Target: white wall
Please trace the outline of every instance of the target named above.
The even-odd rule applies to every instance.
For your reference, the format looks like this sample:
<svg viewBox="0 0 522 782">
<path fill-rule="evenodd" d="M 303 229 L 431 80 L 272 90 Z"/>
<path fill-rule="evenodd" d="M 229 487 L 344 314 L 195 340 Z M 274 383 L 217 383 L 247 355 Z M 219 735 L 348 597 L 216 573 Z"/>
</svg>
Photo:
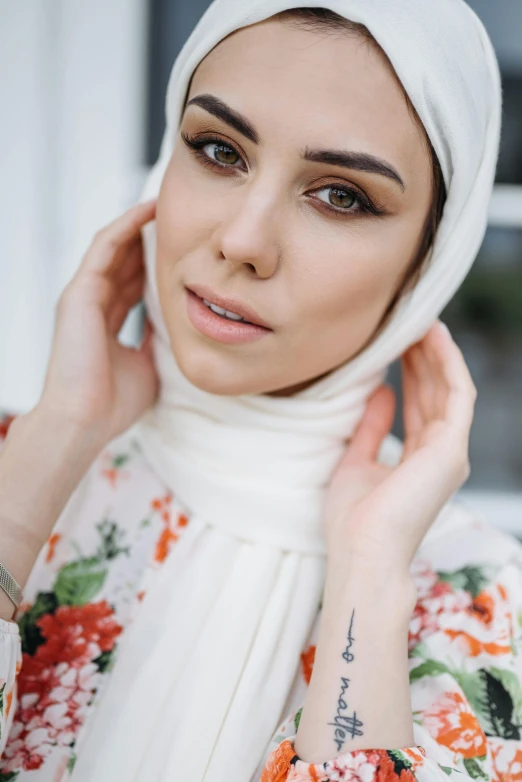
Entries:
<svg viewBox="0 0 522 782">
<path fill-rule="evenodd" d="M 2 183 L 0 201 L 0 407 L 20 411 L 32 408 L 40 396 L 52 338 L 54 305 L 62 289 L 78 265 L 96 230 L 119 214 L 137 198 L 143 177 L 144 118 L 148 0 L 28 0 L 23 3 L 1 1 L 0 6 L 0 166 Z M 129 322 L 124 333 L 132 339 L 133 327 Z"/>
</svg>

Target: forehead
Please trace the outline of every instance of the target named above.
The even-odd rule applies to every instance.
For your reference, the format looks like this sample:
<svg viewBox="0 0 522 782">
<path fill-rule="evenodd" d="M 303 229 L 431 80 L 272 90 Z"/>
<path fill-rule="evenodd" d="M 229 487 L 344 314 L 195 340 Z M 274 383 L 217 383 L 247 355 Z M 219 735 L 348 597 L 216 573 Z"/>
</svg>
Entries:
<svg viewBox="0 0 522 782">
<path fill-rule="evenodd" d="M 381 155 L 405 169 L 416 167 L 426 161 L 427 153 L 421 130 L 411 114 L 401 85 L 386 58 L 376 46 L 352 32 L 312 31 L 272 18 L 236 31 L 225 38 L 205 57 L 194 72 L 188 98 L 203 91 L 215 94 L 250 119 L 260 134 L 261 143 L 284 140 L 288 144 L 343 148 L 348 145 L 361 151 Z"/>
</svg>

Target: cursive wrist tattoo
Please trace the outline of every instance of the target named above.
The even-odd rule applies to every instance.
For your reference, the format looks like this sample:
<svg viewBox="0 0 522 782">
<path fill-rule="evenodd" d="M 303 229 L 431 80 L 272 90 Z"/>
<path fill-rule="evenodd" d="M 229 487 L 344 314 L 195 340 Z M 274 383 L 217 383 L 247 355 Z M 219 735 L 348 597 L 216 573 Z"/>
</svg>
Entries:
<svg viewBox="0 0 522 782">
<path fill-rule="evenodd" d="M 333 722 L 326 723 L 335 727 L 334 738 L 339 753 L 342 749 L 346 738 L 349 734 L 352 738 L 363 735 L 363 722 L 358 719 L 355 711 L 350 715 L 348 714 L 349 708 L 345 694 L 349 687 L 350 679 L 341 675 L 341 690 L 338 698 L 336 715 Z M 354 653 L 350 650 L 354 642 L 354 637 L 352 633 L 355 609 L 352 612 L 347 638 L 347 644 L 342 654 L 342 657 L 348 665 L 355 659 Z"/>
</svg>

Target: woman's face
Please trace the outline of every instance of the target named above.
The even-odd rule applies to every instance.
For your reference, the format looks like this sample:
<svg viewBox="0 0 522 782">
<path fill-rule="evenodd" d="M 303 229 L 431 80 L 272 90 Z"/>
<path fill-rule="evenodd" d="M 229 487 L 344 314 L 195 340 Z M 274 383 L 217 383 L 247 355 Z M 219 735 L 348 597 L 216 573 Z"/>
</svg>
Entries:
<svg viewBox="0 0 522 782">
<path fill-rule="evenodd" d="M 157 280 L 160 303 L 176 361 L 187 378 L 204 391 L 226 395 L 257 393 L 287 395 L 302 389 L 357 354 L 371 338 L 417 248 L 431 201 L 431 161 L 423 133 L 409 111 L 401 86 L 380 52 L 357 35 L 310 32 L 273 18 L 238 30 L 219 43 L 203 60 L 194 73 L 176 143 L 159 193 L 156 216 L 157 240 Z M 269 328 L 255 329 L 213 314 L 189 289 L 202 287 L 203 298 L 229 297 L 254 310 Z M 238 342 L 239 329 L 247 337 Z"/>
</svg>

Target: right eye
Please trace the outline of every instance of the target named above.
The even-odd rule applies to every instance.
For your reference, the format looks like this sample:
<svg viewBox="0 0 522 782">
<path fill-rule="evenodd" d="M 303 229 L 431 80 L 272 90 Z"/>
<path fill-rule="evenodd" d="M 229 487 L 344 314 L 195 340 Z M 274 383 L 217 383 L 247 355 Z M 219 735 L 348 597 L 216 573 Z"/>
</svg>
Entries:
<svg viewBox="0 0 522 782">
<path fill-rule="evenodd" d="M 206 165 L 217 168 L 244 168 L 236 165 L 242 158 L 235 148 L 223 140 L 215 137 L 194 137 L 185 133 L 181 133 L 183 140 L 192 151 L 194 155 Z"/>
<path fill-rule="evenodd" d="M 207 155 L 221 164 L 228 165 L 232 165 L 240 160 L 238 153 L 233 148 L 222 143 L 211 142 L 204 145 L 201 149 L 204 150 Z M 213 151 L 205 151 L 208 150 L 212 150 L 214 147 Z"/>
</svg>

